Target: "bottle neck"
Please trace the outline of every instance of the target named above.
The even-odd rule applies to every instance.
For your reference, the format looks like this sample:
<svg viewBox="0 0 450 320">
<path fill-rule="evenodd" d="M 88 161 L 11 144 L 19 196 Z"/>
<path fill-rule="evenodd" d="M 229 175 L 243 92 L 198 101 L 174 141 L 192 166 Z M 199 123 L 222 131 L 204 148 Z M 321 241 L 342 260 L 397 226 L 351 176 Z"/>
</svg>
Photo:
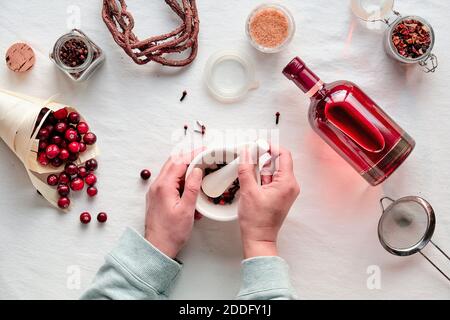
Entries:
<svg viewBox="0 0 450 320">
<path fill-rule="evenodd" d="M 322 89 L 324 84 L 316 74 L 311 71 L 299 57 L 296 57 L 284 68 L 283 73 L 287 78 L 291 80 L 310 98 L 314 96 L 320 89 Z"/>
</svg>

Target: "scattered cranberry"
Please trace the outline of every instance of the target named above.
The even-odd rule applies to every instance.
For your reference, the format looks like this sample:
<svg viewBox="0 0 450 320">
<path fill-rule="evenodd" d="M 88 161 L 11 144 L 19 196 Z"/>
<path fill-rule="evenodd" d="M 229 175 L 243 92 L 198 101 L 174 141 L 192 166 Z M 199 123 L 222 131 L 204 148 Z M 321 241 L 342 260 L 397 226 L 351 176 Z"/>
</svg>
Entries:
<svg viewBox="0 0 450 320">
<path fill-rule="evenodd" d="M 70 186 L 73 191 L 79 191 L 83 189 L 84 187 L 84 181 L 80 178 L 76 177 L 78 178 L 75 178 L 71 181 Z"/>
<path fill-rule="evenodd" d="M 93 197 L 97 195 L 98 191 L 99 190 L 95 187 L 93 186 L 91 186 L 87 188 L 87 193 L 89 197 Z"/>
<path fill-rule="evenodd" d="M 98 222 L 103 223 L 107 221 L 107 214 L 104 212 L 100 212 L 97 216 L 97 218 Z"/>
<path fill-rule="evenodd" d="M 50 131 L 46 128 L 41 128 L 39 131 L 37 136 L 39 140 L 40 139 L 45 140 L 49 138 L 50 134 Z"/>
<path fill-rule="evenodd" d="M 147 180 L 150 179 L 151 175 L 151 172 L 149 170 L 145 169 L 141 171 L 140 175 L 143 180 Z"/>
<path fill-rule="evenodd" d="M 58 201 L 58 203 L 57 203 L 60 208 L 65 209 L 69 207 L 70 205 L 70 199 L 66 197 L 61 197 Z"/>
<path fill-rule="evenodd" d="M 96 135 L 94 133 L 90 132 L 89 132 L 84 135 L 83 140 L 87 145 L 90 145 L 95 144 L 95 143 L 97 139 Z"/>
<path fill-rule="evenodd" d="M 71 180 L 70 176 L 63 172 L 59 175 L 59 183 L 62 184 L 69 184 Z"/>
<path fill-rule="evenodd" d="M 83 212 L 80 216 L 80 222 L 84 224 L 88 224 L 91 220 L 91 215 L 87 212 Z"/>
<path fill-rule="evenodd" d="M 58 122 L 55 126 L 54 130 L 59 133 L 63 133 L 68 129 L 68 125 L 64 122 Z"/>
<path fill-rule="evenodd" d="M 89 186 L 93 186 L 97 181 L 97 179 L 95 175 L 91 173 L 89 174 L 85 177 L 85 181 Z"/>
<path fill-rule="evenodd" d="M 70 142 L 76 141 L 78 138 L 79 137 L 77 131 L 74 129 L 72 128 L 70 128 L 66 130 L 65 135 L 65 139 Z"/>
<path fill-rule="evenodd" d="M 54 118 L 58 120 L 61 120 L 66 119 L 67 115 L 68 117 L 68 112 L 65 107 L 61 109 L 54 112 L 53 113 Z"/>
<path fill-rule="evenodd" d="M 97 170 L 98 166 L 98 164 L 97 160 L 93 159 L 89 159 L 91 160 L 87 160 L 85 164 L 87 170 L 89 171 L 93 171 Z"/>
<path fill-rule="evenodd" d="M 79 122 L 77 126 L 77 130 L 79 134 L 84 134 L 88 133 L 89 129 L 89 128 L 88 124 L 84 122 Z"/>
<path fill-rule="evenodd" d="M 78 167 L 73 163 L 67 163 L 65 166 L 65 173 L 70 176 L 73 176 L 78 174 Z"/>
<path fill-rule="evenodd" d="M 68 116 L 68 119 L 69 123 L 76 124 L 78 124 L 80 121 L 80 114 L 76 112 L 70 112 Z"/>
<path fill-rule="evenodd" d="M 48 146 L 47 145 L 46 151 L 46 155 L 48 159 L 53 159 L 57 157 L 59 155 L 60 151 L 59 147 L 56 145 L 52 144 Z"/>
<path fill-rule="evenodd" d="M 66 184 L 59 184 L 57 188 L 57 191 L 60 196 L 65 197 L 69 195 L 70 191 L 70 189 L 68 185 Z"/>
<path fill-rule="evenodd" d="M 40 152 L 38 155 L 38 162 L 43 166 L 47 166 L 49 163 L 49 159 L 47 157 L 45 152 Z"/>
<path fill-rule="evenodd" d="M 73 142 L 71 142 L 68 146 L 69 151 L 72 153 L 76 153 L 80 152 L 80 143 L 75 141 Z"/>
<path fill-rule="evenodd" d="M 45 141 L 44 140 L 40 140 L 39 143 L 39 150 L 45 150 L 48 145 L 49 144 Z"/>
<path fill-rule="evenodd" d="M 88 175 L 88 171 L 85 166 L 79 166 L 78 169 L 78 175 L 80 178 L 84 178 Z"/>
<path fill-rule="evenodd" d="M 56 136 L 51 137 L 50 142 L 51 143 L 57 145 L 61 147 L 64 147 L 61 144 L 63 141 L 62 137 L 56 135 Z"/>
<path fill-rule="evenodd" d="M 79 152 L 82 153 L 86 151 L 87 149 L 87 147 L 85 143 L 81 142 L 79 142 L 80 148 Z"/>
<path fill-rule="evenodd" d="M 55 186 L 57 185 L 59 180 L 57 176 L 54 174 L 52 174 L 47 177 L 47 184 L 51 186 Z"/>
<path fill-rule="evenodd" d="M 66 149 L 61 149 L 60 151 L 59 158 L 64 161 L 65 160 L 67 160 L 69 158 L 70 154 L 68 150 Z"/>
<path fill-rule="evenodd" d="M 62 160 L 58 157 L 55 158 L 51 160 L 50 159 L 50 163 L 53 167 L 58 168 L 63 165 L 63 160 Z"/>
</svg>

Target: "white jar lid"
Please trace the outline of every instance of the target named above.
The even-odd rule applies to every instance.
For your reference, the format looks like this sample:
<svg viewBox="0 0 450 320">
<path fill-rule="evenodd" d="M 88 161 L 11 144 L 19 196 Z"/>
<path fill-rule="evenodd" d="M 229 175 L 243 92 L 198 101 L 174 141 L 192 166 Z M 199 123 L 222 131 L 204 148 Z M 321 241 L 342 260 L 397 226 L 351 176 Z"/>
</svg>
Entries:
<svg viewBox="0 0 450 320">
<path fill-rule="evenodd" d="M 245 97 L 249 90 L 258 88 L 259 84 L 255 78 L 255 69 L 253 64 L 250 59 L 240 52 L 232 50 L 224 50 L 213 54 L 207 61 L 204 72 L 204 81 L 211 94 L 218 100 L 225 103 L 231 103 L 239 100 Z"/>
<path fill-rule="evenodd" d="M 365 21 L 375 21 L 384 20 L 392 14 L 394 5 L 394 0 L 351 0 L 351 7 L 354 14 L 361 19 Z"/>
</svg>

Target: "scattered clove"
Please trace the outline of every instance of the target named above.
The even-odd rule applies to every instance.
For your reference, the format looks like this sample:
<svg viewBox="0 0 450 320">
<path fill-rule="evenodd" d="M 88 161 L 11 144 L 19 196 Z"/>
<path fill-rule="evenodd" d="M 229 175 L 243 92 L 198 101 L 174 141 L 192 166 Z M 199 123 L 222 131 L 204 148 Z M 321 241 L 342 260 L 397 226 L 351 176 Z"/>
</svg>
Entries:
<svg viewBox="0 0 450 320">
<path fill-rule="evenodd" d="M 275 117 L 276 115 L 276 125 L 280 124 L 279 123 L 280 116 L 280 112 L 276 112 Z"/>
<path fill-rule="evenodd" d="M 182 95 L 180 99 L 180 102 L 183 102 L 187 95 L 187 91 L 186 90 L 182 92 Z"/>
</svg>

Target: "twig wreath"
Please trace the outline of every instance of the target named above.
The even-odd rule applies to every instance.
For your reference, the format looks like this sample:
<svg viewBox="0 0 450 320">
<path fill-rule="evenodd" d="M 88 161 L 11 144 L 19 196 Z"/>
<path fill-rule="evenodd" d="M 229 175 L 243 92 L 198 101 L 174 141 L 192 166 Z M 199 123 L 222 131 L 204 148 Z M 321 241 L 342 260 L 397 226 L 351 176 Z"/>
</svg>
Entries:
<svg viewBox="0 0 450 320">
<path fill-rule="evenodd" d="M 124 0 L 104 0 L 103 5 L 102 16 L 116 43 L 132 58 L 135 63 L 142 65 L 147 63 L 153 61 L 166 66 L 181 67 L 188 65 L 196 58 L 198 46 L 199 19 L 195 0 L 181 0 L 181 4 L 178 0 L 164 0 L 167 4 L 180 18 L 183 22 L 179 27 L 168 33 L 156 36 L 140 41 L 133 32 L 134 24 L 133 16 L 127 10 L 127 6 Z M 172 59 L 165 57 L 166 54 L 183 52 L 186 50 L 191 50 L 190 54 L 187 58 L 181 59 Z"/>
</svg>

